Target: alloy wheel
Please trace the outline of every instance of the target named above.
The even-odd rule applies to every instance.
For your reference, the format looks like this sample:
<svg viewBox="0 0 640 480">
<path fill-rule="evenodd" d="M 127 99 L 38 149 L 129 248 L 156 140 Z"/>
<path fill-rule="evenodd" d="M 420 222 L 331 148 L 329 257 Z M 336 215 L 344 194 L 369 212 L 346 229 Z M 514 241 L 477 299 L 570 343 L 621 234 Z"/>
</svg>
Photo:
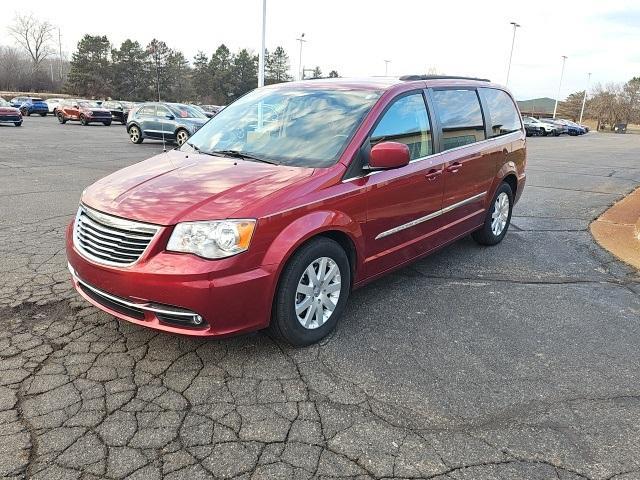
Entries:
<svg viewBox="0 0 640 480">
<path fill-rule="evenodd" d="M 180 130 L 177 134 L 177 142 L 179 146 L 182 146 L 187 140 L 189 138 L 187 132 L 183 130 Z"/>
<path fill-rule="evenodd" d="M 495 200 L 492 216 L 492 221 L 491 226 L 492 232 L 496 237 L 501 235 L 507 223 L 509 215 L 510 203 L 508 195 L 504 192 L 501 192 Z"/>
<path fill-rule="evenodd" d="M 132 127 L 129 132 L 130 138 L 130 140 L 134 143 L 135 143 L 139 140 L 140 134 L 138 128 L 134 127 Z"/>
<path fill-rule="evenodd" d="M 306 329 L 315 329 L 320 327 L 329 320 L 339 301 L 341 290 L 341 275 L 340 268 L 334 260 L 328 257 L 319 257 L 307 266 L 300 279 L 297 286 L 294 306 L 298 322 Z"/>
</svg>

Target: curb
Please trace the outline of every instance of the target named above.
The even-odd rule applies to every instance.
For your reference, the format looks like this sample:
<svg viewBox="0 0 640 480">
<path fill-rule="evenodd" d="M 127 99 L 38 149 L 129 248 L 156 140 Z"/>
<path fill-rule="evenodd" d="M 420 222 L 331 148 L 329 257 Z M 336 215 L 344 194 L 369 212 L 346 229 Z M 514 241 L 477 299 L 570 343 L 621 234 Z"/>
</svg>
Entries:
<svg viewBox="0 0 640 480">
<path fill-rule="evenodd" d="M 604 212 L 601 216 L 591 223 L 590 230 L 598 244 L 610 252 L 616 257 L 640 270 L 640 188 L 638 188 Z"/>
</svg>

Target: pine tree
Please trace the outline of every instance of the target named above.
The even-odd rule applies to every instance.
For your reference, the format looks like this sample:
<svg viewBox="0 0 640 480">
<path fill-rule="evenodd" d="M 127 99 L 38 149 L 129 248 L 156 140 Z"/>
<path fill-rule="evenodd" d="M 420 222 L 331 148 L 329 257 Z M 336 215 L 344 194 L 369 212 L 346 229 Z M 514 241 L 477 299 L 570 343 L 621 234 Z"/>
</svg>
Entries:
<svg viewBox="0 0 640 480">
<path fill-rule="evenodd" d="M 110 67 L 109 54 L 111 49 L 109 41 L 106 36 L 92 36 L 87 34 L 79 41 L 77 51 L 73 53 L 70 70 L 67 82 L 67 90 L 77 95 L 101 98 L 109 97 L 111 92 L 110 79 Z"/>
<path fill-rule="evenodd" d="M 232 66 L 232 57 L 228 48 L 222 43 L 212 56 L 210 62 L 210 70 L 212 77 L 212 83 L 211 96 L 213 104 L 222 105 L 227 105 L 232 97 L 232 85 L 231 80 L 232 74 L 231 70 Z"/>
<path fill-rule="evenodd" d="M 258 60 L 257 56 L 250 54 L 246 49 L 242 49 L 233 59 L 233 64 L 232 68 L 233 80 L 232 94 L 234 99 L 243 95 L 257 86 L 257 68 Z"/>
<path fill-rule="evenodd" d="M 273 84 L 289 81 L 293 78 L 288 74 L 290 66 L 289 58 L 283 47 L 279 46 L 270 54 L 265 50 L 266 65 L 265 66 L 265 84 Z"/>
<path fill-rule="evenodd" d="M 211 102 L 213 84 L 212 86 L 212 78 L 209 60 L 205 53 L 201 51 L 194 57 L 192 79 L 192 83 L 196 97 L 200 102 L 209 103 Z"/>
<path fill-rule="evenodd" d="M 154 97 L 151 93 L 151 86 L 153 82 L 148 66 L 148 55 L 138 42 L 127 39 L 121 45 L 120 49 L 113 49 L 111 53 L 112 61 L 112 82 L 113 86 L 112 97 L 123 100 L 140 101 L 146 100 Z"/>
</svg>

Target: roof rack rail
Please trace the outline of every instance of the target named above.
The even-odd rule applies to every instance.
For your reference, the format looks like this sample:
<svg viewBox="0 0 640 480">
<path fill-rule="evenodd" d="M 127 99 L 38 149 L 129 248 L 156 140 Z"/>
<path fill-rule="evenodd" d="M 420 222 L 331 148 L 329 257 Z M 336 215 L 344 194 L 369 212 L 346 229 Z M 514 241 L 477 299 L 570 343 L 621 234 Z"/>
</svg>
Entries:
<svg viewBox="0 0 640 480">
<path fill-rule="evenodd" d="M 490 79 L 472 77 L 460 76 L 438 75 L 404 75 L 399 77 L 400 80 L 405 81 L 430 80 L 449 79 L 468 80 L 472 80 L 486 82 L 490 82 Z"/>
</svg>

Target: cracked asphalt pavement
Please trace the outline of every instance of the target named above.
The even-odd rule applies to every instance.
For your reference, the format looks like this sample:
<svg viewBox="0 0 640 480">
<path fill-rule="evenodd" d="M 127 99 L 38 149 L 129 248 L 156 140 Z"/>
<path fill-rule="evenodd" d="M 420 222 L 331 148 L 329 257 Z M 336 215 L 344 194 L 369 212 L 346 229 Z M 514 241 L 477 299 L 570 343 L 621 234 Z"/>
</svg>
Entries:
<svg viewBox="0 0 640 480">
<path fill-rule="evenodd" d="M 0 320 L 0 477 L 45 479 L 70 478 L 194 479 L 203 478 L 283 478 L 588 479 L 639 479 L 640 470 L 640 280 L 636 272 L 596 245 L 587 229 L 589 222 L 640 183 L 640 136 L 591 133 L 583 137 L 530 138 L 527 186 L 514 212 L 512 228 L 501 245 L 485 249 L 466 239 L 354 293 L 336 333 L 321 344 L 296 351 L 260 333 L 222 340 L 193 339 L 159 333 L 117 320 L 85 303 L 71 288 L 63 248 L 63 230 L 74 214 L 82 189 L 99 177 L 162 151 L 160 143 L 129 144 L 123 127 L 60 125 L 52 118 L 29 117 L 21 128 L 0 127 Z"/>
</svg>

